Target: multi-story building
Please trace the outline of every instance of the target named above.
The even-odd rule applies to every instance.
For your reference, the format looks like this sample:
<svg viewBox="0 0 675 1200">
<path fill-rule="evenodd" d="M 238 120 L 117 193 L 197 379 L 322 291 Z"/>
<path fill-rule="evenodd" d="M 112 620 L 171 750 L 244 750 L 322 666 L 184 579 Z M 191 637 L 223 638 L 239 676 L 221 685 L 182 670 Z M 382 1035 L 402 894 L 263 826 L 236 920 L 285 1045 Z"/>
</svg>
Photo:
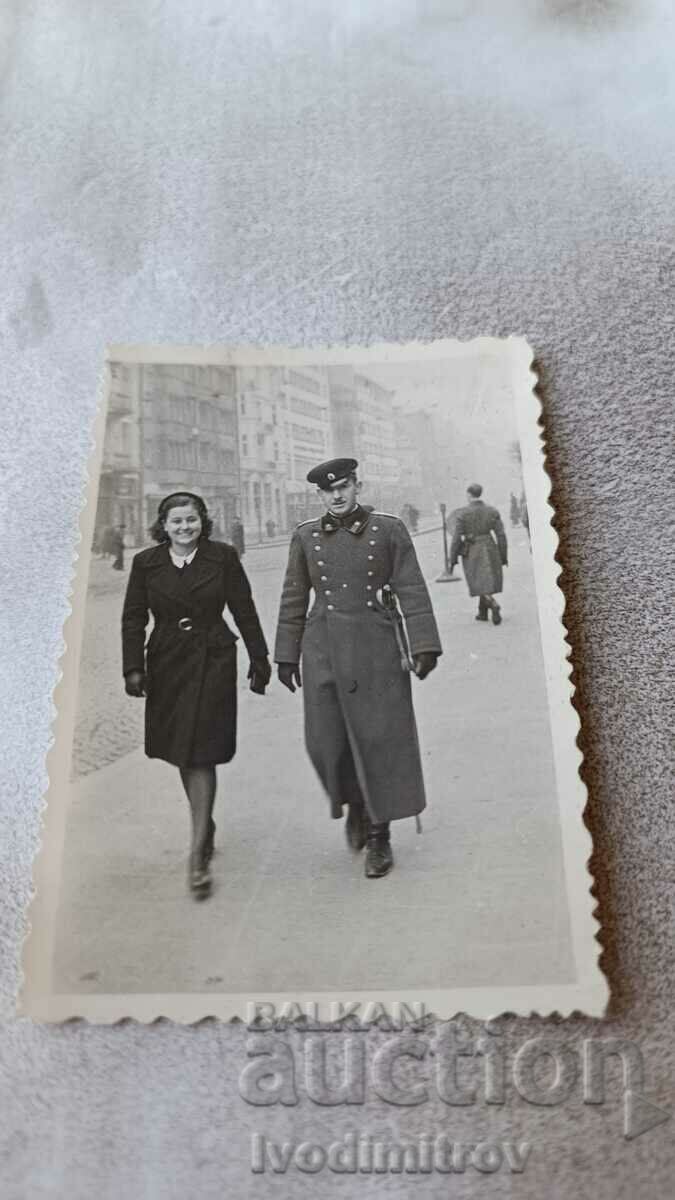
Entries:
<svg viewBox="0 0 675 1200">
<path fill-rule="evenodd" d="M 214 538 L 227 538 L 234 515 L 239 513 L 240 484 L 237 421 L 236 371 L 234 367 L 186 365 L 154 364 L 132 368 L 140 373 L 140 392 L 142 399 L 143 481 L 145 527 L 149 527 L 156 517 L 158 503 L 164 495 L 183 488 L 198 493 L 204 498 L 214 523 Z"/>
<path fill-rule="evenodd" d="M 412 411 L 402 408 L 395 413 L 395 426 L 399 467 L 399 492 L 403 503 L 412 504 L 422 512 L 430 514 L 438 511 L 438 505 L 446 499 L 452 455 L 447 444 L 447 437 L 442 438 L 431 413 L 423 409 Z M 444 427 L 444 435 L 450 432 Z"/>
<path fill-rule="evenodd" d="M 329 375 L 334 452 L 338 455 L 353 455 L 359 460 L 359 472 L 364 481 L 364 498 L 377 507 L 396 512 L 400 504 L 399 475 L 394 406 L 394 393 L 349 366 L 333 366 L 328 368 Z"/>
<path fill-rule="evenodd" d="M 328 375 L 326 368 L 303 365 L 296 368 L 283 368 L 281 372 L 281 389 L 283 396 L 283 416 L 286 464 L 286 503 L 289 526 L 316 515 L 322 511 L 314 486 L 306 482 L 306 475 L 310 469 L 333 455 L 333 443 Z"/>
<path fill-rule="evenodd" d="M 418 421 L 421 414 L 397 409 L 394 419 L 399 477 L 399 490 L 405 498 L 404 503 L 412 504 L 422 511 L 427 507 L 424 501 L 426 486 L 424 462 L 422 448 L 418 430 Z"/>
<path fill-rule="evenodd" d="M 247 537 L 258 540 L 287 529 L 284 393 L 282 389 L 282 372 L 280 368 L 265 366 L 252 366 L 236 368 L 238 412 L 240 473 L 242 517 Z"/>
<path fill-rule="evenodd" d="M 138 368 L 112 362 L 110 366 L 110 386 L 100 476 L 95 535 L 99 542 L 106 528 L 124 526 L 126 539 L 129 544 L 138 544 L 143 537 L 142 480 L 142 460 L 140 430 L 140 401 Z"/>
</svg>

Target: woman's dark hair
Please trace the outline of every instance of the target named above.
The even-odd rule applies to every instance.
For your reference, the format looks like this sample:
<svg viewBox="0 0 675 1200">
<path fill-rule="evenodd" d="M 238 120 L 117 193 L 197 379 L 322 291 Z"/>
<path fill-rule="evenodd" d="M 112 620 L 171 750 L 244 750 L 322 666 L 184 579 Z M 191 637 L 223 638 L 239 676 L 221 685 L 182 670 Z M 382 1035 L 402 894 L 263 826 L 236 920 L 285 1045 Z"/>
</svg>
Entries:
<svg viewBox="0 0 675 1200">
<path fill-rule="evenodd" d="M 157 518 L 151 527 L 149 532 L 152 538 L 159 543 L 170 541 L 165 525 L 166 519 L 171 509 L 189 504 L 197 511 L 202 523 L 200 538 L 209 538 L 213 528 L 213 522 L 208 514 L 208 510 L 204 501 L 200 496 L 189 492 L 175 492 L 164 498 L 159 504 Z"/>
<path fill-rule="evenodd" d="M 477 484 L 470 484 L 467 489 L 468 494 L 469 494 L 474 498 L 479 498 L 482 494 L 483 489 L 481 485 Z"/>
</svg>

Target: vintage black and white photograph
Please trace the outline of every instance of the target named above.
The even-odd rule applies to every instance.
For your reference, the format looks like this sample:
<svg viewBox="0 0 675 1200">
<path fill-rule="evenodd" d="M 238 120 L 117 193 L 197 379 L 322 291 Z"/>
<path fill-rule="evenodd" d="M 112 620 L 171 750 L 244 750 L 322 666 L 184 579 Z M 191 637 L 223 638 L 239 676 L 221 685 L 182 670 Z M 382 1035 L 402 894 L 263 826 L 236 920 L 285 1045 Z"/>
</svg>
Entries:
<svg viewBox="0 0 675 1200">
<path fill-rule="evenodd" d="M 25 1011 L 51 1020 L 80 1015 L 100 1019 L 242 1015 L 249 999 L 322 997 L 417 1001 L 445 1018 L 456 1012 L 603 1010 L 607 990 L 598 966 L 578 749 L 549 494 L 529 347 L 517 338 L 349 350 L 184 350 L 167 346 L 110 349 L 60 685 L 44 832 L 26 961 Z"/>
</svg>

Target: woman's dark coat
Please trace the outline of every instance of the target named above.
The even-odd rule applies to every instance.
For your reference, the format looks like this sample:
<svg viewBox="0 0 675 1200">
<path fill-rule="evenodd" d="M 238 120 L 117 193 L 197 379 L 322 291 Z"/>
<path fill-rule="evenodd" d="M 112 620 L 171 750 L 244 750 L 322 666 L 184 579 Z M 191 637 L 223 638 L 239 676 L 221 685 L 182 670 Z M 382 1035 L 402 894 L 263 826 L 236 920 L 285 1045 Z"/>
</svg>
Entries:
<svg viewBox="0 0 675 1200">
<path fill-rule="evenodd" d="M 167 543 L 141 551 L 133 559 L 122 616 L 123 674 L 133 670 L 146 671 L 145 754 L 181 766 L 208 765 L 230 761 L 236 749 L 236 637 L 222 617 L 225 606 L 229 607 L 252 659 L 266 657 L 267 648 L 244 569 L 233 546 L 203 539 L 192 562 L 180 570 L 172 564 Z M 146 647 L 144 636 L 150 613 L 155 621 Z"/>
<path fill-rule="evenodd" d="M 500 515 L 497 509 L 486 504 L 480 499 L 454 512 L 455 523 L 450 552 L 451 566 L 453 568 L 461 553 L 465 576 L 471 596 L 492 595 L 502 591 L 503 581 L 502 565 L 507 565 L 507 541 Z"/>
</svg>

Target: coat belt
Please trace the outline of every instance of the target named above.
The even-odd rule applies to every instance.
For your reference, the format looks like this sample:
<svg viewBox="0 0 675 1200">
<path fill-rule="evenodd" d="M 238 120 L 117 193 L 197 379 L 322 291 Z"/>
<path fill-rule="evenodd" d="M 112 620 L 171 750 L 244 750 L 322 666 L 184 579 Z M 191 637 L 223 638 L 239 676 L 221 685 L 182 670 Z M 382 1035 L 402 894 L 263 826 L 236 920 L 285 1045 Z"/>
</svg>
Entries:
<svg viewBox="0 0 675 1200">
<path fill-rule="evenodd" d="M 164 620 L 160 622 L 155 626 L 158 630 L 169 629 L 177 629 L 183 632 L 207 632 L 212 629 L 220 627 L 224 624 L 222 619 L 214 621 L 201 621 L 197 618 L 190 615 L 186 615 L 173 621 Z"/>
</svg>

